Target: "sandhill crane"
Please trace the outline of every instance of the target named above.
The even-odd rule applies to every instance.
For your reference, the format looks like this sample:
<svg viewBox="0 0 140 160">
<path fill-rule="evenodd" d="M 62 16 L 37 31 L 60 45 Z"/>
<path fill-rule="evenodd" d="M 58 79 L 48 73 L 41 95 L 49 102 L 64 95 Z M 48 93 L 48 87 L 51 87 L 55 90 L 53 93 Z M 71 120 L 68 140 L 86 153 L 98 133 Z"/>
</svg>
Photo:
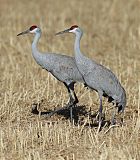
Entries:
<svg viewBox="0 0 140 160">
<path fill-rule="evenodd" d="M 69 56 L 57 54 L 55 53 L 44 53 L 44 54 L 39 51 L 38 52 L 37 45 L 39 40 L 41 36 L 41 29 L 35 25 L 34 25 L 27 29 L 27 30 L 20 33 L 17 36 L 25 34 L 31 33 L 35 34 L 34 41 L 33 39 L 32 46 L 32 53 L 33 57 L 37 63 L 39 65 L 44 69 L 45 69 L 49 72 L 57 79 L 62 82 L 63 82 L 67 89 L 69 94 L 69 101 L 68 106 L 70 109 L 70 118 L 72 122 L 72 107 L 76 105 L 78 103 L 78 99 L 75 93 L 74 88 L 74 84 L 78 81 L 84 83 L 84 81 L 76 65 L 75 60 L 74 58 Z M 57 110 L 48 115 L 51 115 L 59 111 L 59 109 Z"/>
<path fill-rule="evenodd" d="M 99 97 L 100 101 L 99 112 L 99 125 L 98 129 L 100 129 L 102 121 L 102 96 L 108 97 L 109 102 L 113 102 L 113 104 L 115 103 L 118 108 L 118 112 L 122 111 L 123 113 L 126 105 L 126 94 L 124 89 L 121 85 L 119 81 L 112 71 L 99 64 L 87 57 L 83 55 L 83 54 L 80 50 L 80 41 L 83 34 L 83 32 L 81 28 L 76 25 L 75 25 L 66 30 L 56 33 L 56 35 L 57 35 L 65 33 L 73 33 L 76 35 L 74 47 L 75 56 L 76 64 L 79 70 L 82 75 L 87 86 L 92 89 L 98 92 Z M 115 112 L 113 112 L 112 117 L 111 123 L 114 124 L 115 122 L 114 115 L 115 117 Z"/>
</svg>

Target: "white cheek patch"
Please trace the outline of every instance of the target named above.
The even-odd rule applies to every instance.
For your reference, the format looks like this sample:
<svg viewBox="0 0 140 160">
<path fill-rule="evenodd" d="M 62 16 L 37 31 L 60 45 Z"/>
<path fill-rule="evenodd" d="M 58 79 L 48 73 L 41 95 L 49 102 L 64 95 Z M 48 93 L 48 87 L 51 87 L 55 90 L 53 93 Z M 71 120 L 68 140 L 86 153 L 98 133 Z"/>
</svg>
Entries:
<svg viewBox="0 0 140 160">
<path fill-rule="evenodd" d="M 37 29 L 36 27 L 35 29 L 31 30 L 30 33 L 35 33 Z"/>
<path fill-rule="evenodd" d="M 75 28 L 69 31 L 70 32 L 75 33 L 77 29 L 78 28 Z"/>
</svg>

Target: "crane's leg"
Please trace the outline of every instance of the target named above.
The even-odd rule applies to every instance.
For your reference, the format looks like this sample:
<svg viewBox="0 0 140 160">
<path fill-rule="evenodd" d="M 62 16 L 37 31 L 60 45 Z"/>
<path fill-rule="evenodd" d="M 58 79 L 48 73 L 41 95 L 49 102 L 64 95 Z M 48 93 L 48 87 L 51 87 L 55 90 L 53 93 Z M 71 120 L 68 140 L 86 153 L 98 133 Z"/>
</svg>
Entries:
<svg viewBox="0 0 140 160">
<path fill-rule="evenodd" d="M 75 98 L 74 104 L 77 104 L 79 101 L 74 90 L 73 89 L 73 93 Z"/>
<path fill-rule="evenodd" d="M 72 112 L 72 107 L 73 107 L 79 102 L 77 97 L 74 91 L 74 83 L 70 83 L 69 85 L 65 83 L 64 84 L 66 87 L 68 91 L 70 99 L 69 100 L 68 105 L 64 106 L 66 107 L 59 108 L 47 114 L 46 117 L 50 117 L 56 113 L 58 113 L 58 112 L 68 108 L 70 109 L 70 121 L 72 122 L 73 117 Z"/>
<path fill-rule="evenodd" d="M 103 93 L 100 91 L 98 91 L 100 103 L 99 110 L 99 123 L 97 133 L 100 131 L 102 123 L 102 109 L 103 111 L 102 102 L 102 97 Z"/>
<path fill-rule="evenodd" d="M 70 99 L 69 100 L 68 104 L 70 105 L 77 104 L 79 101 L 74 90 L 74 83 L 72 83 L 68 85 L 64 83 L 68 91 Z"/>
<path fill-rule="evenodd" d="M 123 106 L 118 106 L 118 104 L 116 104 L 116 106 L 114 108 L 112 115 L 111 121 L 111 125 L 115 125 L 116 123 L 116 117 L 115 119 L 117 111 L 118 109 L 118 114 L 121 110 L 121 114 L 122 114 L 120 123 L 122 126 L 124 117 L 124 111 Z M 121 108 L 121 109 L 120 110 L 120 108 Z"/>
<path fill-rule="evenodd" d="M 73 117 L 72 108 L 73 107 L 78 103 L 78 99 L 74 91 L 74 83 L 72 83 L 68 85 L 65 84 L 66 88 L 67 87 L 70 99 L 69 100 L 68 106 L 70 109 L 70 121 L 72 122 L 73 121 Z"/>
<path fill-rule="evenodd" d="M 116 122 L 115 117 L 116 113 L 116 109 L 115 106 L 112 112 L 111 123 L 111 125 L 115 125 Z"/>
</svg>

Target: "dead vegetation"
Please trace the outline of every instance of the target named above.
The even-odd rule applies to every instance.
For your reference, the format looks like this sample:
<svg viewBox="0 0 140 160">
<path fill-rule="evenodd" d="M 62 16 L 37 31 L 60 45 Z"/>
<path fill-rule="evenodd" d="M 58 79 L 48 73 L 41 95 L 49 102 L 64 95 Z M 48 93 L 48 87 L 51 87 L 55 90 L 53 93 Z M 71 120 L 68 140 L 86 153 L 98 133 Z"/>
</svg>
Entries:
<svg viewBox="0 0 140 160">
<path fill-rule="evenodd" d="M 33 160 L 45 159 L 50 160 L 85 160 L 100 159 L 102 160 L 135 159 L 140 159 L 140 96 L 140 49 L 139 45 L 140 39 L 140 1 L 136 0 L 131 1 L 123 0 L 111 0 L 103 1 L 99 0 L 77 1 L 73 0 L 69 1 L 61 0 L 57 1 L 53 0 L 29 1 L 5 0 L 1 0 L 0 11 L 1 15 L 0 20 L 0 87 L 0 159 L 5 160 L 11 159 L 14 160 L 22 159 Z M 77 124 L 72 126 L 69 122 L 68 113 L 57 114 L 47 120 L 44 116 L 31 114 L 31 110 L 32 104 L 37 103 L 39 111 L 48 111 L 66 104 L 68 96 L 64 86 L 36 64 L 31 54 L 31 46 L 32 36 L 15 37 L 17 34 L 33 24 L 37 24 L 42 30 L 43 34 L 38 46 L 41 51 L 47 51 L 66 54 L 74 56 L 73 45 L 74 36 L 70 35 L 58 37 L 53 36 L 55 33 L 68 27 L 74 24 L 81 26 L 85 32 L 81 44 L 81 48 L 86 55 L 104 65 L 112 69 L 123 85 L 127 93 L 127 107 L 125 113 L 125 117 L 124 126 L 116 127 L 111 129 L 105 134 L 109 126 L 104 126 L 101 132 L 97 135 L 95 126 L 90 126 L 91 120 L 87 113 L 90 109 L 93 114 L 97 111 L 99 103 L 96 94 L 84 88 L 82 84 L 76 84 L 76 92 L 80 102 L 78 108 L 75 112 L 78 119 Z M 106 120 L 109 120 L 111 116 L 111 106 L 105 99 L 103 105 L 106 112 Z"/>
</svg>

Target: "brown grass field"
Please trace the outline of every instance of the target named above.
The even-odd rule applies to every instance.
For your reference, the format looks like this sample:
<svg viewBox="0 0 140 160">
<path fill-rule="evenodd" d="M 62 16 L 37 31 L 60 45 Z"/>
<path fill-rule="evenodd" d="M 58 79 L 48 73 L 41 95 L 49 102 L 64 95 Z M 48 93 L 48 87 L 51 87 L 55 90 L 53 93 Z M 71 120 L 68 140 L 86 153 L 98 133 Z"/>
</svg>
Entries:
<svg viewBox="0 0 140 160">
<path fill-rule="evenodd" d="M 94 160 L 140 160 L 140 0 L 108 0 L 104 1 L 100 0 L 69 0 L 33 0 L 0 0 L 0 94 L 0 160 Z M 46 118 L 40 114 L 36 115 L 31 113 L 32 104 L 36 103 L 40 112 L 52 110 L 58 107 L 63 107 L 67 102 L 68 98 L 67 91 L 63 84 L 59 82 L 50 74 L 37 65 L 32 56 L 31 51 L 31 43 L 34 35 L 28 35 L 17 37 L 18 33 L 24 30 L 34 24 L 38 25 L 42 30 L 42 36 L 38 46 L 39 50 L 43 52 L 47 51 L 52 52 L 61 53 L 74 56 L 73 45 L 75 37 L 71 34 L 67 34 L 57 37 L 53 34 L 57 32 L 69 27 L 74 24 L 79 25 L 84 31 L 84 35 L 81 42 L 81 49 L 86 55 L 109 68 L 115 73 L 126 90 L 127 96 L 127 105 L 124 117 L 124 125 L 112 128 L 108 131 L 109 126 L 105 125 L 99 133 L 97 133 L 97 127 L 92 125 L 90 114 L 84 114 L 90 110 L 92 115 L 98 111 L 99 101 L 96 93 L 85 88 L 80 83 L 76 83 L 75 90 L 80 101 L 75 112 L 78 118 L 77 124 L 71 125 L 69 119 L 68 111 L 64 111 L 49 118 Z M 103 104 L 106 115 L 106 120 L 110 120 L 113 105 L 108 103 L 105 98 Z M 117 115 L 118 122 L 121 115 Z"/>
</svg>

